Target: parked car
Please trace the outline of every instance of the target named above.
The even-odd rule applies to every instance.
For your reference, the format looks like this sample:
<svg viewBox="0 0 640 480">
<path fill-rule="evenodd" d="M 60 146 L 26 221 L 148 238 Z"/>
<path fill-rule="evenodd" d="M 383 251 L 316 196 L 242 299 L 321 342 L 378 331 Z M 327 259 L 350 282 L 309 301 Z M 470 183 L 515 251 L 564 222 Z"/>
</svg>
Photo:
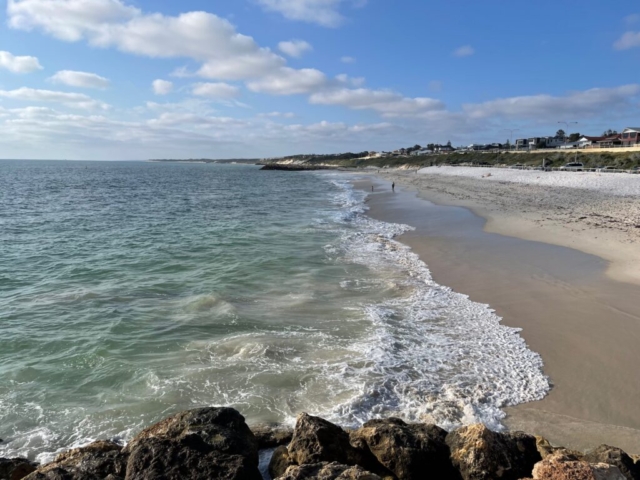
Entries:
<svg viewBox="0 0 640 480">
<path fill-rule="evenodd" d="M 615 167 L 611 166 L 607 166 L 603 167 L 599 167 L 595 170 L 600 173 L 613 172 L 617 170 Z"/>
<path fill-rule="evenodd" d="M 640 174 L 640 166 L 637 166 L 628 171 L 630 172 L 628 173 L 636 174 Z"/>
<path fill-rule="evenodd" d="M 576 162 L 572 162 L 565 165 L 561 167 L 560 168 L 561 171 L 576 171 L 580 172 L 584 170 L 584 166 L 583 163 Z"/>
<path fill-rule="evenodd" d="M 525 165 L 521 164 L 517 164 L 510 167 L 512 169 L 521 169 L 525 168 Z"/>
</svg>

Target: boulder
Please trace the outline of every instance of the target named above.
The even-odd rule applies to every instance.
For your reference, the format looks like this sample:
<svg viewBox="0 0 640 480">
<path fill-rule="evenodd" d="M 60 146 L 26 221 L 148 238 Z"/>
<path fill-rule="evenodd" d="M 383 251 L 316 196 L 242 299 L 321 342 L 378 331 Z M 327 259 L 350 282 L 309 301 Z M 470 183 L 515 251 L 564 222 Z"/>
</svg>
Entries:
<svg viewBox="0 0 640 480">
<path fill-rule="evenodd" d="M 275 449 L 271 458 L 268 469 L 269 474 L 273 480 L 274 479 L 284 475 L 288 468 L 294 464 L 290 458 L 288 450 L 286 446 L 280 446 Z"/>
<path fill-rule="evenodd" d="M 340 464 L 353 466 L 357 465 L 382 477 L 389 477 L 390 473 L 385 467 L 381 465 L 372 453 L 367 449 L 358 448 L 351 445 L 349 434 L 340 427 L 318 417 L 314 417 L 303 413 L 298 417 L 293 437 L 288 447 L 288 459 L 291 465 L 300 465 L 336 462 Z"/>
<path fill-rule="evenodd" d="M 450 449 L 451 461 L 464 480 L 518 480 L 522 478 L 530 477 L 534 465 L 542 459 L 536 447 L 536 441 L 535 437 L 519 432 L 501 434 L 492 431 L 483 425 L 471 425 L 447 434 L 446 442 Z"/>
<path fill-rule="evenodd" d="M 584 455 L 584 459 L 588 462 L 593 463 L 602 463 L 617 466 L 627 480 L 640 480 L 640 467 L 629 455 L 619 448 L 611 447 L 607 445 L 602 445 L 589 451 Z"/>
<path fill-rule="evenodd" d="M 258 443 L 247 425 L 243 416 L 234 409 L 226 408 L 203 408 L 180 413 L 160 422 L 144 430 L 131 441 L 122 451 L 129 456 L 126 471 L 126 480 L 201 480 L 210 479 L 229 480 L 233 479 L 252 480 L 261 480 L 259 469 Z"/>
<path fill-rule="evenodd" d="M 290 466 L 284 474 L 276 480 L 380 480 L 380 477 L 372 473 L 368 472 L 357 466 L 350 466 L 338 464 L 337 462 L 330 463 L 310 464 L 299 466 Z"/>
<path fill-rule="evenodd" d="M 250 427 L 258 443 L 258 448 L 261 450 L 274 448 L 289 444 L 293 436 L 293 428 L 279 424 L 258 424 Z"/>
<path fill-rule="evenodd" d="M 19 480 L 30 474 L 31 472 L 35 471 L 38 465 L 24 458 L 16 458 L 12 459 L 0 458 L 0 480 Z"/>
<path fill-rule="evenodd" d="M 449 448 L 445 441 L 448 432 L 434 425 L 414 424 L 408 424 L 399 419 L 392 418 L 385 420 L 375 420 L 365 423 L 363 427 L 356 431 L 351 433 L 350 438 L 353 445 L 370 451 L 380 463 L 395 475 L 399 480 L 436 479 L 456 479 L 461 477 L 451 464 Z"/>
<path fill-rule="evenodd" d="M 540 436 L 536 436 L 536 445 L 537 449 L 541 456 L 543 460 L 549 456 L 555 454 L 559 453 L 574 460 L 579 461 L 584 459 L 584 453 L 573 450 L 567 449 L 563 447 L 555 447 L 550 444 L 547 440 Z"/>
<path fill-rule="evenodd" d="M 40 467 L 34 472 L 27 476 L 25 480 L 57 479 L 82 480 L 102 480 L 108 478 L 124 478 L 126 466 L 126 456 L 122 454 L 122 446 L 110 441 L 96 441 L 85 447 L 70 450 L 57 456 L 53 462 Z"/>
<path fill-rule="evenodd" d="M 625 478 L 617 467 L 603 463 L 595 464 L 590 464 L 584 461 L 575 460 L 572 456 L 567 456 L 560 453 L 556 453 L 546 457 L 544 460 L 535 465 L 533 472 L 533 480 L 624 480 Z"/>
</svg>

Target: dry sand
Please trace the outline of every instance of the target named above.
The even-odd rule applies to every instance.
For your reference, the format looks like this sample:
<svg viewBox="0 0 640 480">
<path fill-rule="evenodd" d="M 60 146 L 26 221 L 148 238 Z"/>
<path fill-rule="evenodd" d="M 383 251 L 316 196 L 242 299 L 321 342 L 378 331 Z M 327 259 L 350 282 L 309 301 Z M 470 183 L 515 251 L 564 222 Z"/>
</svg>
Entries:
<svg viewBox="0 0 640 480">
<path fill-rule="evenodd" d="M 553 388 L 543 401 L 508 408 L 507 426 L 546 436 L 552 443 L 582 450 L 604 443 L 621 447 L 631 453 L 640 453 L 640 288 L 637 282 L 640 277 L 626 269 L 619 252 L 626 252 L 636 261 L 640 260 L 637 241 L 639 230 L 622 226 L 625 217 L 618 212 L 640 212 L 631 198 L 603 195 L 598 206 L 600 193 L 547 186 L 543 196 L 529 185 L 491 182 L 476 178 L 394 172 L 386 175 L 383 184 L 379 179 L 367 180 L 363 188 L 370 190 L 371 182 L 377 182 L 376 193 L 369 198 L 370 214 L 379 219 L 412 225 L 417 229 L 399 239 L 412 247 L 429 266 L 435 280 L 494 308 L 508 326 L 523 328 L 522 335 L 532 349 L 541 354 Z M 606 215 L 614 219 L 605 226 L 593 225 L 593 215 Z M 579 248 L 584 252 L 600 250 L 601 256 L 584 253 L 561 245 Z M 390 179 L 396 180 L 396 195 L 389 193 Z M 615 256 L 620 266 L 612 269 L 607 260 Z M 446 205 L 463 205 L 488 218 L 488 222 L 468 209 Z M 415 192 L 439 204 L 419 199 Z M 605 255 L 603 250 L 612 249 L 617 255 Z M 571 210 L 554 208 L 558 202 Z"/>
</svg>

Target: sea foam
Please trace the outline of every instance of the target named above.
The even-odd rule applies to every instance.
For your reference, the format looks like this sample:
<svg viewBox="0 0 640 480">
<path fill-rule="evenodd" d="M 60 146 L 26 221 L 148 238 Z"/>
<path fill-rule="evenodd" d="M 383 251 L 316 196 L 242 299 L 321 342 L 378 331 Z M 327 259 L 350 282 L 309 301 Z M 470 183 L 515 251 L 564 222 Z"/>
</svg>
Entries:
<svg viewBox="0 0 640 480">
<path fill-rule="evenodd" d="M 503 407 L 542 399 L 549 390 L 549 381 L 542 371 L 543 364 L 540 356 L 529 349 L 517 329 L 505 326 L 489 306 L 471 301 L 468 297 L 434 282 L 427 266 L 410 248 L 395 240 L 396 236 L 411 230 L 410 226 L 380 222 L 365 215 L 364 193 L 356 191 L 347 180 L 333 180 L 342 189 L 334 200 L 342 205 L 342 220 L 354 226 L 342 237 L 339 248 L 332 246 L 328 251 L 339 251 L 345 261 L 364 265 L 377 272 L 394 271 L 394 286 L 401 294 L 380 303 L 371 303 L 362 307 L 374 327 L 370 337 L 354 346 L 370 360 L 360 373 L 364 380 L 359 394 L 324 414 L 341 423 L 358 424 L 371 418 L 393 415 L 412 421 L 434 422 L 449 430 L 467 424 L 481 422 L 496 430 L 502 429 Z"/>
</svg>

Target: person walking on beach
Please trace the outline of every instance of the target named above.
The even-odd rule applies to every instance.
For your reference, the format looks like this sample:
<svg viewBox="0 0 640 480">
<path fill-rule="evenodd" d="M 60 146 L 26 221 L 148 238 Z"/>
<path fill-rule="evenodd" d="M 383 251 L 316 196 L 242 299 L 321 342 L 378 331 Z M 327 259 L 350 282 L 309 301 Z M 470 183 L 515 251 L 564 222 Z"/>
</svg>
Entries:
<svg viewBox="0 0 640 480">
<path fill-rule="evenodd" d="M 393 182 L 392 185 L 392 191 L 395 192 L 395 182 Z"/>
</svg>

